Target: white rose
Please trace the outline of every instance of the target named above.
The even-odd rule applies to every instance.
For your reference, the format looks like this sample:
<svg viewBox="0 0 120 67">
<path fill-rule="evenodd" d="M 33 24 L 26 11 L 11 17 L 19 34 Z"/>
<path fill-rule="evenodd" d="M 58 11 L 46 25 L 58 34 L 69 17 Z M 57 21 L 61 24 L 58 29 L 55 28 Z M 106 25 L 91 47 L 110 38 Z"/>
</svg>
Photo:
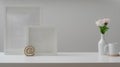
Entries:
<svg viewBox="0 0 120 67">
<path fill-rule="evenodd" d="M 97 21 L 96 20 L 96 25 L 99 26 L 104 26 L 104 24 L 102 20 L 101 19 Z"/>
<path fill-rule="evenodd" d="M 105 19 L 101 19 L 97 21 L 96 20 L 96 25 L 99 26 L 104 26 L 104 25 L 109 23 L 110 21 L 110 19 L 108 18 L 103 18 Z"/>
<path fill-rule="evenodd" d="M 102 20 L 104 24 L 108 24 L 110 21 L 110 19 L 109 18 L 106 18 L 102 19 Z"/>
</svg>

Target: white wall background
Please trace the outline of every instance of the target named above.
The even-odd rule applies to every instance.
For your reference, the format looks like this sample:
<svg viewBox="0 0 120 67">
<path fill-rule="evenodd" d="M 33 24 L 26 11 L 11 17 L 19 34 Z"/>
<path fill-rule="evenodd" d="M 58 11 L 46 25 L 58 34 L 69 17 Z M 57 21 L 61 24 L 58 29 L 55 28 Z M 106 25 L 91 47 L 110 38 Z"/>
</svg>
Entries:
<svg viewBox="0 0 120 67">
<path fill-rule="evenodd" d="M 90 52 L 97 51 L 97 42 L 98 42 L 100 38 L 100 34 L 95 24 L 95 21 L 101 18 L 107 17 L 111 19 L 110 28 L 110 29 L 107 34 L 107 39 L 105 39 L 109 42 L 119 42 L 120 45 L 120 34 L 119 30 L 120 26 L 120 5 L 119 0 L 1 0 L 0 3 L 0 51 L 3 51 L 3 45 L 4 25 L 5 21 L 4 16 L 4 7 L 7 6 L 39 6 L 40 8 L 40 21 L 41 25 L 49 25 L 54 26 L 57 28 L 58 34 L 58 51 L 70 51 L 75 52 L 73 51 Z"/>
</svg>

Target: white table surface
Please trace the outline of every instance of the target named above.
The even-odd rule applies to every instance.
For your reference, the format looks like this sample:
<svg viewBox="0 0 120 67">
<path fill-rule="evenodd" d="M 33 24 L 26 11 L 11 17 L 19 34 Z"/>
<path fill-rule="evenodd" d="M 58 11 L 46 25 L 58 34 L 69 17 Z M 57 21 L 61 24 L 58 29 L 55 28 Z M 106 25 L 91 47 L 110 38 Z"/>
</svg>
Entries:
<svg viewBox="0 0 120 67">
<path fill-rule="evenodd" d="M 29 57 L 22 55 L 3 55 L 5 54 L 1 52 L 0 55 L 0 63 L 119 63 L 120 61 L 120 56 L 116 57 L 104 56 L 99 56 L 98 53 L 92 52 L 87 52 L 83 53 L 79 52 L 65 52 L 67 53 L 63 52 L 65 53 L 59 53 L 55 56 L 35 56 Z"/>
</svg>

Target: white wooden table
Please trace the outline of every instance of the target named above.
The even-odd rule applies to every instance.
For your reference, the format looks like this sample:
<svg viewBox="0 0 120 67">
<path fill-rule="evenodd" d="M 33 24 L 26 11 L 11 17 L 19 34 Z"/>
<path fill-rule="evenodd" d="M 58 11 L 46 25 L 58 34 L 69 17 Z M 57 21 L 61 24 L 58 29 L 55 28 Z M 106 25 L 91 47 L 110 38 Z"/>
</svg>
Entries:
<svg viewBox="0 0 120 67">
<path fill-rule="evenodd" d="M 84 53 L 79 53 L 71 52 L 67 53 L 63 52 L 65 53 L 58 53 L 57 55 L 53 56 L 36 56 L 28 57 L 24 55 L 4 55 L 4 53 L 0 53 L 0 63 L 119 63 L 120 61 L 120 56 L 116 57 L 106 56 L 99 56 L 98 53 L 86 53 L 88 52 Z"/>
<path fill-rule="evenodd" d="M 98 53 L 92 52 L 80 53 L 82 52 L 78 53 L 80 52 L 72 52 L 66 53 L 68 52 L 64 53 L 66 52 L 62 53 L 59 53 L 55 56 L 39 56 L 27 57 L 23 55 L 4 55 L 4 53 L 0 53 L 0 67 L 1 67 L 2 64 L 4 67 L 8 67 L 5 65 L 9 65 L 7 66 L 9 67 L 10 65 L 15 67 L 14 65 L 16 65 L 16 67 L 18 66 L 19 67 L 20 64 L 20 67 L 21 67 L 22 64 L 24 66 L 28 65 L 30 67 L 38 67 L 40 65 L 44 65 L 41 67 L 48 67 L 45 65 L 51 66 L 49 65 L 54 65 L 51 67 L 54 67 L 55 64 L 55 66 L 56 67 L 56 65 L 58 66 L 62 66 L 63 64 L 63 67 L 66 67 L 66 65 L 70 67 L 82 66 L 86 66 L 86 67 L 91 65 L 92 63 L 92 66 L 96 65 L 96 64 L 100 66 L 100 65 L 104 65 L 102 66 L 105 67 L 103 66 L 107 64 L 110 67 L 114 65 L 118 65 L 116 66 L 120 67 L 120 59 L 119 55 L 118 57 L 102 56 L 99 56 Z M 32 66 L 33 65 L 35 66 Z"/>
</svg>

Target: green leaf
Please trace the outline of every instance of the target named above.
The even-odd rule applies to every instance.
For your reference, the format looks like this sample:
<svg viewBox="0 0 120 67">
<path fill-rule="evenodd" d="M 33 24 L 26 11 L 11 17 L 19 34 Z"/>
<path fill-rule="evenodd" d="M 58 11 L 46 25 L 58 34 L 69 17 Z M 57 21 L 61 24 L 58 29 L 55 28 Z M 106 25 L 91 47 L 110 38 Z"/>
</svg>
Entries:
<svg viewBox="0 0 120 67">
<path fill-rule="evenodd" d="M 98 27 L 100 28 L 100 32 L 103 34 L 105 34 L 106 30 L 107 32 L 109 28 L 105 25 L 103 26 Z"/>
</svg>

